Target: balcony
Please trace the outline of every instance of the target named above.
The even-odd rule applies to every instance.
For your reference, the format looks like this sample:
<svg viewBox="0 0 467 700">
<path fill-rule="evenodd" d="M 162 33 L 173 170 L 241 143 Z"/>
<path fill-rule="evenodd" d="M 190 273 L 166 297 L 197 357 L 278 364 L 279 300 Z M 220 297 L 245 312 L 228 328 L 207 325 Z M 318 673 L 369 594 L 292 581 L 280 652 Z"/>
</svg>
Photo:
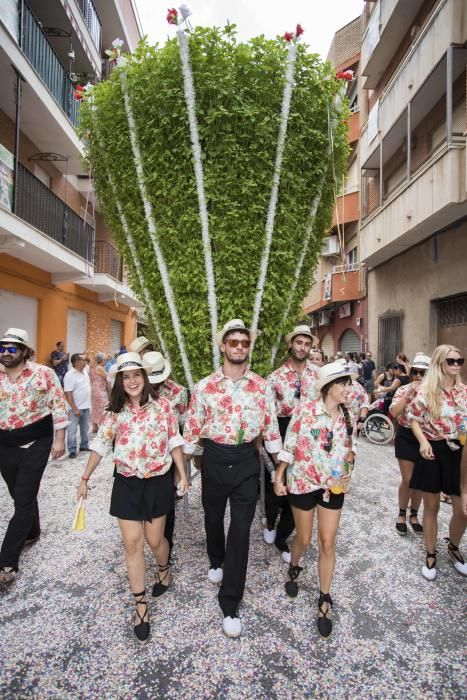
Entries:
<svg viewBox="0 0 467 700">
<path fill-rule="evenodd" d="M 82 15 L 93 42 L 99 53 L 101 49 L 102 29 L 102 25 L 93 2 L 90 0 L 76 0 L 79 9 Z"/>
<path fill-rule="evenodd" d="M 117 304 L 120 303 L 130 306 L 137 307 L 141 305 L 136 296 L 128 286 L 124 275 L 123 260 L 117 249 L 108 241 L 101 240 L 95 242 L 95 253 L 94 274 L 92 277 L 76 279 L 76 283 L 98 294 L 98 301 L 103 302 L 111 301 Z"/>
<path fill-rule="evenodd" d="M 348 131 L 347 136 L 349 144 L 354 143 L 359 140 L 360 136 L 360 113 L 358 110 L 351 114 L 351 115 L 347 121 Z"/>
<path fill-rule="evenodd" d="M 360 198 L 359 191 L 357 190 L 344 193 L 344 194 L 336 198 L 336 206 L 333 212 L 333 226 L 345 224 L 359 220 L 360 216 Z"/>
<path fill-rule="evenodd" d="M 16 257 L 52 274 L 54 282 L 64 281 L 92 271 L 94 229 L 21 164 L 19 164 L 17 187 L 14 205 L 14 212 L 10 212 L 0 206 L 0 248 L 2 252 L 9 252 Z"/>
<path fill-rule="evenodd" d="M 94 264 L 96 273 L 103 273 L 108 275 L 121 282 L 123 277 L 123 261 L 121 256 L 114 246 L 107 241 L 96 241 L 95 248 L 95 257 Z"/>
<path fill-rule="evenodd" d="M 304 313 L 309 314 L 330 306 L 343 303 L 354 300 L 360 299 L 366 296 L 366 267 L 358 262 L 350 265 L 340 265 L 333 267 L 321 282 L 316 284 L 309 296 L 305 299 L 304 306 Z M 317 292 L 319 292 L 319 298 L 317 298 Z"/>
</svg>

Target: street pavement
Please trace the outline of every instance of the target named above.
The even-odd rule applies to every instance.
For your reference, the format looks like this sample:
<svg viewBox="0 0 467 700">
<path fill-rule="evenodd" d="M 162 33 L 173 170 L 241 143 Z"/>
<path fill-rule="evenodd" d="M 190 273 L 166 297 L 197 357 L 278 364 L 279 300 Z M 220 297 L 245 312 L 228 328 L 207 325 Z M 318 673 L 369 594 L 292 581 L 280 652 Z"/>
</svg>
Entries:
<svg viewBox="0 0 467 700">
<path fill-rule="evenodd" d="M 149 643 L 141 647 L 133 636 L 133 604 L 126 577 L 121 540 L 116 522 L 108 513 L 113 465 L 107 457 L 93 476 L 87 511 L 87 526 L 84 532 L 70 531 L 76 503 L 75 490 L 84 467 L 86 456 L 49 463 L 39 492 L 43 532 L 40 541 L 23 552 L 18 580 L 0 593 L 0 697 L 4 700 L 30 698 L 141 700 L 148 698 L 204 699 L 389 698 L 466 698 L 465 673 L 467 579 L 458 574 L 448 561 L 445 541 L 451 506 L 441 504 L 439 542 L 439 573 L 436 582 L 426 582 L 419 573 L 425 555 L 422 541 L 411 530 L 405 539 L 396 534 L 398 469 L 391 446 L 372 446 L 360 439 L 357 466 L 341 520 L 335 578 L 332 591 L 334 602 L 334 631 L 329 641 L 319 638 L 315 622 L 318 591 L 315 538 L 307 554 L 297 599 L 288 600 L 283 589 L 287 568 L 273 546 L 263 543 L 260 509 L 252 527 L 250 558 L 245 596 L 240 612 L 244 633 L 239 640 L 224 637 L 216 587 L 208 582 L 199 478 L 193 483 L 188 516 L 180 503 L 177 511 L 174 582 L 169 592 L 150 603 L 152 631 Z M 12 509 L 3 481 L 0 487 L 0 533 L 4 533 Z M 147 587 L 152 586 L 153 572 L 148 553 Z"/>
</svg>

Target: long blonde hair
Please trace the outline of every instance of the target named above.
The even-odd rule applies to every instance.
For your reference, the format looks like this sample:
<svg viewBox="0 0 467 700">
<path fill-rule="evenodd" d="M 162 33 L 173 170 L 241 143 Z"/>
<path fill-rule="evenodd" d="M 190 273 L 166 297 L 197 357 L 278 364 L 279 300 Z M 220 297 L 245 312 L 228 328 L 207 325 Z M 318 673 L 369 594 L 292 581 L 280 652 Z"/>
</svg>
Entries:
<svg viewBox="0 0 467 700">
<path fill-rule="evenodd" d="M 455 346 L 446 344 L 442 344 L 435 349 L 432 356 L 430 365 L 423 380 L 423 391 L 427 400 L 429 411 L 432 417 L 436 419 L 440 417 L 443 390 L 445 373 L 442 366 L 448 355 L 452 351 L 460 354 L 460 350 Z M 458 386 L 461 382 L 460 374 L 455 377 L 455 385 Z"/>
</svg>

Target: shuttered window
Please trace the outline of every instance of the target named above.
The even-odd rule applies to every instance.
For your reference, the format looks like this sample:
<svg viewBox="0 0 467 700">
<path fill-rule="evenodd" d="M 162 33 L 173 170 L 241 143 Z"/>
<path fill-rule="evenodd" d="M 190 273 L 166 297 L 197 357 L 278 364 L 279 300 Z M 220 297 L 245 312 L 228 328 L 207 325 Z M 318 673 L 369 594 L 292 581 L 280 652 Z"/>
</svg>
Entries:
<svg viewBox="0 0 467 700">
<path fill-rule="evenodd" d="M 382 366 L 390 362 L 394 362 L 396 357 L 402 350 L 402 333 L 403 311 L 390 311 L 378 317 L 378 364 Z"/>
<path fill-rule="evenodd" d="M 111 329 L 110 348 L 110 352 L 114 353 L 119 351 L 122 343 L 122 322 L 117 320 L 111 319 Z"/>
</svg>

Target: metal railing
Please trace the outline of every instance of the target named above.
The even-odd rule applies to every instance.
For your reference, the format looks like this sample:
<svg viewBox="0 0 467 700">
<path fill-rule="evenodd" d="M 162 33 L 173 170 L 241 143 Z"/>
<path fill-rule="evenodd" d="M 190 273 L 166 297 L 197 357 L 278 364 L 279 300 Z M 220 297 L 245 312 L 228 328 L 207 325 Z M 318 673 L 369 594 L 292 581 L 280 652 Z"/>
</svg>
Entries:
<svg viewBox="0 0 467 700">
<path fill-rule="evenodd" d="M 123 272 L 123 261 L 121 256 L 114 246 L 107 241 L 96 241 L 95 246 L 94 272 L 108 274 L 118 281 L 122 282 Z"/>
<path fill-rule="evenodd" d="M 76 0 L 79 9 L 83 17 L 94 44 L 100 53 L 101 46 L 102 25 L 92 0 Z"/>
<path fill-rule="evenodd" d="M 38 21 L 35 17 L 27 3 L 23 1 L 23 12 L 21 46 L 23 52 L 51 93 L 56 101 L 73 125 L 77 125 L 79 109 L 79 103 L 74 96 L 74 86 L 58 57 L 50 44 Z"/>
<path fill-rule="evenodd" d="M 15 214 L 59 243 L 89 262 L 93 262 L 94 227 L 87 223 L 26 168 L 18 162 L 18 171 L 17 190 L 15 200 Z"/>
</svg>

